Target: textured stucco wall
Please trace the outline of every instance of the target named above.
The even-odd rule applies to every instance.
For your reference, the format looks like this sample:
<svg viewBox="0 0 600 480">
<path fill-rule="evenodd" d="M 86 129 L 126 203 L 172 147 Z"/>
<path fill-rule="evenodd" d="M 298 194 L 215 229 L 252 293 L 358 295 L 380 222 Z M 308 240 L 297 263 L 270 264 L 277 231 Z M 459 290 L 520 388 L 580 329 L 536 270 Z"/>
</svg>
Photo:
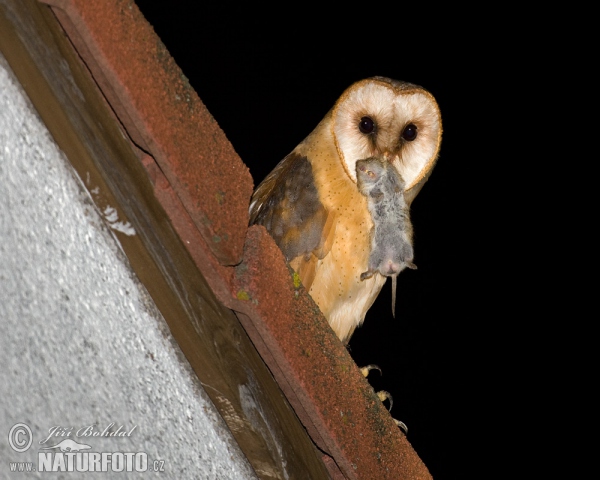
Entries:
<svg viewBox="0 0 600 480">
<path fill-rule="evenodd" d="M 28 102 L 1 54 L 0 57 L 0 478 L 113 478 L 116 474 L 65 473 L 57 475 L 11 473 L 9 462 L 32 462 L 35 469 L 41 447 L 53 446 L 66 438 L 91 446 L 90 452 L 146 452 L 152 469 L 154 460 L 164 460 L 164 474 L 118 473 L 118 478 L 148 478 L 248 479 L 256 477 L 174 342 L 161 315 L 132 273 L 115 237 L 101 216 L 115 227 L 135 235 L 131 229 L 114 218 L 114 212 L 97 212 L 81 183 Z M 29 426 L 34 441 L 28 450 L 19 454 L 9 445 L 10 428 L 19 423 Z M 113 423 L 127 432 L 136 426 L 129 437 L 76 437 L 81 428 L 92 425 L 97 432 Z M 55 425 L 69 429 L 71 436 L 53 438 L 40 445 Z M 17 447 L 28 439 L 21 426 L 12 432 Z"/>
</svg>

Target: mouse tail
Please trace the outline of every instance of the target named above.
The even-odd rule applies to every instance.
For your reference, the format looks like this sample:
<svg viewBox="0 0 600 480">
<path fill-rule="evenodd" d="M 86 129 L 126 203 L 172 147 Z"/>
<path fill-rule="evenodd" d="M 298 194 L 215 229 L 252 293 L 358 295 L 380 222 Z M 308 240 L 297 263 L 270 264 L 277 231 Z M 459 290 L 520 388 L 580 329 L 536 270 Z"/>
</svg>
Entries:
<svg viewBox="0 0 600 480">
<path fill-rule="evenodd" d="M 393 318 L 395 318 L 396 295 L 397 275 L 393 275 L 395 276 L 392 276 L 392 310 Z"/>
</svg>

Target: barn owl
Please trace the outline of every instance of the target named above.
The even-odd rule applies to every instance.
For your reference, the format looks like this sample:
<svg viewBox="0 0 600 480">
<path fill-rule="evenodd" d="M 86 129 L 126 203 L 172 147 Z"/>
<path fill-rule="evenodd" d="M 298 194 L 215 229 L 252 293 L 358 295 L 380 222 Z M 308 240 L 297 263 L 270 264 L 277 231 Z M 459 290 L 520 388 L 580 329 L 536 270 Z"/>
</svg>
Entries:
<svg viewBox="0 0 600 480">
<path fill-rule="evenodd" d="M 311 133 L 277 165 L 255 190 L 250 203 L 250 224 L 263 225 L 273 238 L 340 340 L 346 345 L 357 327 L 361 325 L 387 278 L 377 271 L 368 278 L 360 276 L 369 269 L 369 261 L 372 248 L 373 219 L 369 211 L 367 196 L 360 192 L 357 183 L 357 162 L 372 157 L 384 159 L 397 171 L 404 183 L 404 199 L 409 207 L 429 176 L 436 162 L 440 146 L 442 130 L 440 110 L 433 96 L 420 86 L 381 77 L 373 77 L 356 82 L 344 91 L 333 107 Z"/>
</svg>

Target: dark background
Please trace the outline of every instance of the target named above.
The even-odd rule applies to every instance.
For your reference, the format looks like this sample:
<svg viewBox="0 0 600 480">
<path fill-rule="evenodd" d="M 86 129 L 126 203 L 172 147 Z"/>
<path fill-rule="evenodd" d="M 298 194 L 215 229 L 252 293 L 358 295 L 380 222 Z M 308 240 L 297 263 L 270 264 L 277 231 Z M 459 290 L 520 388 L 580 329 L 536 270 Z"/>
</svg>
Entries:
<svg viewBox="0 0 600 480">
<path fill-rule="evenodd" d="M 492 85 L 511 62 L 498 53 L 498 44 L 485 41 L 486 17 L 466 17 L 454 6 L 452 12 L 438 12 L 432 5 L 404 3 L 391 8 L 382 2 L 342 7 L 328 14 L 300 3 L 289 3 L 285 11 L 259 11 L 256 6 L 240 7 L 210 2 L 135 0 L 251 172 L 256 186 L 287 153 L 309 134 L 350 83 L 376 74 L 419 84 L 431 92 L 441 108 L 444 133 L 438 164 L 412 206 L 416 271 L 405 270 L 399 277 L 395 320 L 391 312 L 391 286 L 389 281 L 350 343 L 350 353 L 359 366 L 375 363 L 383 369 L 383 377 L 373 371 L 368 379 L 376 390 L 388 390 L 394 397 L 393 416 L 409 425 L 408 439 L 437 480 L 460 478 L 488 478 L 476 467 L 486 455 L 487 438 L 500 426 L 494 411 L 502 409 L 494 392 L 493 350 L 495 331 L 502 329 L 498 300 L 487 299 L 489 272 L 512 261 L 487 249 L 486 217 L 489 179 L 500 174 L 493 166 L 499 136 L 516 134 L 511 124 L 497 131 L 489 113 L 509 108 Z M 354 8 L 354 19 L 343 19 L 341 13 Z"/>
</svg>

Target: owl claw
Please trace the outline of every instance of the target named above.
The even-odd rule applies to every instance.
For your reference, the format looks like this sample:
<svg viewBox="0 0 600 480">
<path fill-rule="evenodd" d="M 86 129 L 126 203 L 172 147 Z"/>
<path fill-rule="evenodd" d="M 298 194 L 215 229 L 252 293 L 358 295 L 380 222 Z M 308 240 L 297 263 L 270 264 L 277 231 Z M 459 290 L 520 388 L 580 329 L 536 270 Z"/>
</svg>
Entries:
<svg viewBox="0 0 600 480">
<path fill-rule="evenodd" d="M 383 402 L 387 399 L 388 400 L 390 405 L 389 407 L 389 411 L 391 411 L 393 404 L 393 399 L 390 393 L 386 391 L 382 390 L 376 393 L 379 399 Z"/>
<path fill-rule="evenodd" d="M 379 399 L 383 402 L 387 399 L 387 401 L 388 399 L 390 404 L 389 411 L 391 411 L 393 403 L 393 401 L 392 397 L 390 393 L 382 390 L 382 391 L 377 392 L 377 395 Z M 393 420 L 398 427 L 402 430 L 405 435 L 407 435 L 408 428 L 405 423 L 392 417 Z"/>
<path fill-rule="evenodd" d="M 394 418 L 392 418 L 398 427 L 402 430 L 405 435 L 407 435 L 408 428 L 405 423 L 401 421 Z"/>
<path fill-rule="evenodd" d="M 389 411 L 391 411 L 393 404 L 393 399 L 391 394 L 387 391 L 381 390 L 382 391 L 375 392 L 382 403 L 386 400 L 390 401 L 389 402 Z M 371 369 L 372 370 L 378 370 L 382 374 L 381 368 L 373 364 L 371 364 L 364 367 L 360 368 L 360 370 L 364 377 L 367 377 Z M 405 423 L 392 417 L 392 418 L 395 423 L 402 431 L 407 436 L 408 427 Z"/>
<path fill-rule="evenodd" d="M 379 374 L 382 375 L 382 373 L 381 369 L 377 365 L 371 364 L 361 368 L 360 369 L 361 372 L 365 378 L 369 375 L 370 370 L 377 370 L 381 373 Z"/>
</svg>

